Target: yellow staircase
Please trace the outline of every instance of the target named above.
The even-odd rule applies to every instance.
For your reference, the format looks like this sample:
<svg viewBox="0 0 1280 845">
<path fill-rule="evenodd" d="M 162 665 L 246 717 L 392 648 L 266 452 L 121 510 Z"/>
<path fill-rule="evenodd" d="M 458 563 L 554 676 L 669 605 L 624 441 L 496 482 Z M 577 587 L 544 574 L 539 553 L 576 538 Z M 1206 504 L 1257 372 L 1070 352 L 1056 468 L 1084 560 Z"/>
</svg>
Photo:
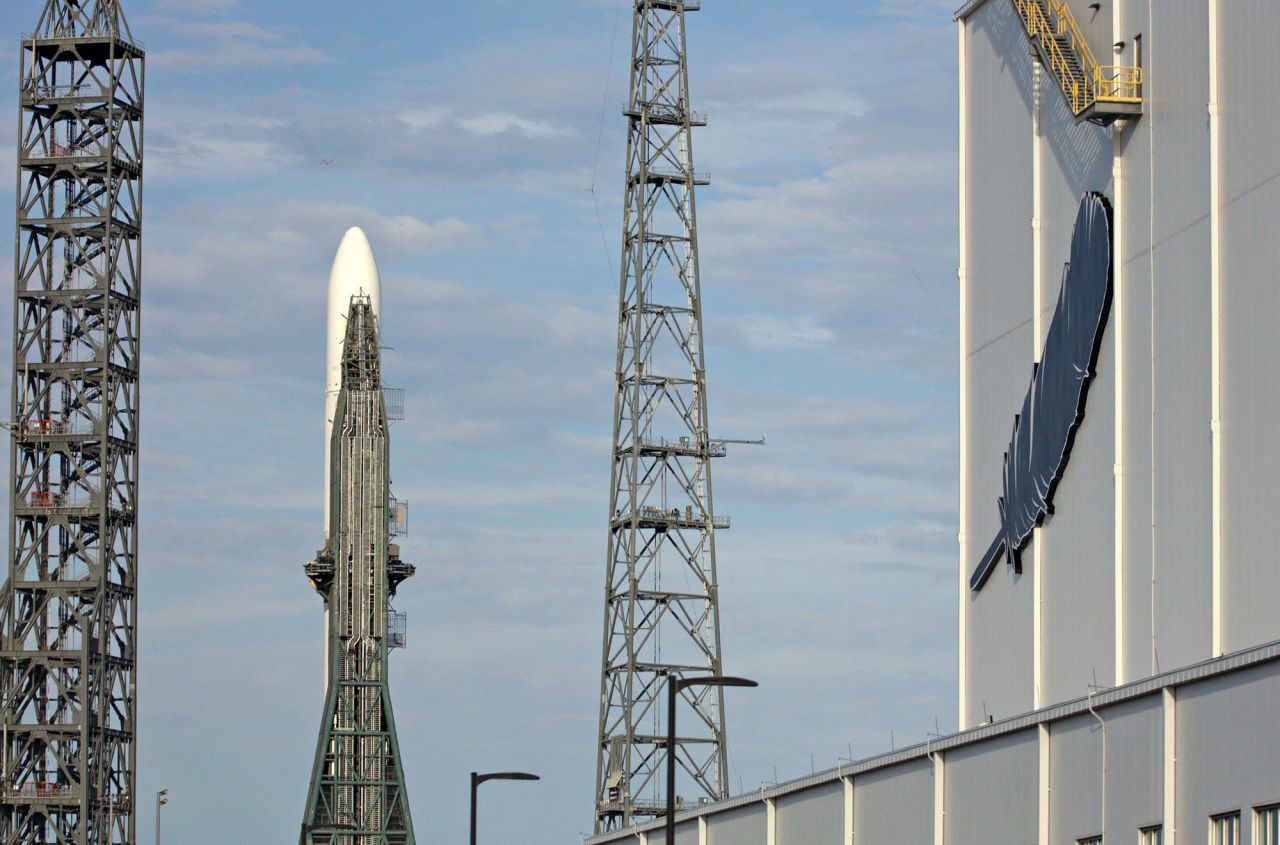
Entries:
<svg viewBox="0 0 1280 845">
<path fill-rule="evenodd" d="M 1140 67 L 1099 65 L 1082 33 L 1066 0 L 1011 0 L 1032 43 L 1036 46 L 1043 62 L 1049 68 L 1077 119 L 1107 125 L 1119 118 L 1141 114 L 1142 92 L 1142 71 Z"/>
</svg>

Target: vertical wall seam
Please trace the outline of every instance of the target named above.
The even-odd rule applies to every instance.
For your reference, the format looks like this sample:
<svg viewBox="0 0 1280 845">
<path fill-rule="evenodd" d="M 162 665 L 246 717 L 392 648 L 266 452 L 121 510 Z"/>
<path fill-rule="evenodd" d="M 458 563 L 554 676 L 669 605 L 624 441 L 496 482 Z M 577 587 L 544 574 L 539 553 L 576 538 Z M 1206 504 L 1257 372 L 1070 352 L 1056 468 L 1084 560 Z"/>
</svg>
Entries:
<svg viewBox="0 0 1280 845">
<path fill-rule="evenodd" d="M 1124 549 L 1126 480 L 1125 457 L 1125 382 L 1126 378 L 1124 348 L 1126 333 L 1124 273 L 1124 241 L 1125 194 L 1122 134 L 1128 122 L 1119 124 L 1112 132 L 1113 152 L 1112 178 L 1113 182 L 1112 329 L 1114 360 L 1113 514 L 1114 524 L 1113 556 L 1114 578 L 1114 683 L 1119 686 L 1128 680 L 1126 663 Z M 1123 39 L 1123 23 L 1120 19 L 1120 4 L 1116 4 L 1113 20 L 1113 37 L 1117 42 Z"/>
<path fill-rule="evenodd" d="M 1222 495 L 1222 459 L 1223 437 L 1222 415 L 1221 250 L 1220 90 L 1219 53 L 1219 0 L 1208 0 L 1209 100 L 1208 106 L 1209 124 L 1211 343 L 1211 421 L 1210 425 L 1212 478 L 1212 657 L 1224 655 L 1223 616 Z"/>
<path fill-rule="evenodd" d="M 1049 845 L 1051 833 L 1050 824 L 1051 800 L 1051 739 L 1049 723 L 1041 723 L 1038 727 L 1038 837 L 1037 842 L 1041 845 Z"/>
<path fill-rule="evenodd" d="M 846 777 L 842 779 L 843 785 L 843 845 L 854 845 L 855 837 L 855 806 L 854 777 Z"/>
<path fill-rule="evenodd" d="M 962 20 L 957 22 L 958 52 L 958 219 L 959 237 L 957 278 L 959 289 L 959 448 L 958 571 L 958 728 L 963 730 L 971 726 L 967 706 L 968 693 L 967 660 L 969 595 L 967 572 L 969 561 L 968 541 L 966 532 L 968 523 L 967 479 L 969 470 L 967 409 L 968 405 L 968 372 L 967 353 L 969 344 L 968 319 L 969 280 L 967 234 L 968 184 L 966 174 L 968 160 L 967 137 L 968 114 L 967 107 L 967 23 Z"/>
<path fill-rule="evenodd" d="M 1038 57 L 1033 57 L 1032 158 L 1032 327 L 1032 359 L 1035 364 L 1040 360 L 1043 328 L 1044 290 L 1042 225 L 1043 203 L 1043 143 L 1041 127 L 1041 91 L 1042 67 Z M 1044 704 L 1043 637 L 1044 565 L 1044 529 L 1038 525 L 1033 528 L 1032 547 L 1032 640 L 1032 658 L 1032 709 L 1039 709 Z"/>
<path fill-rule="evenodd" d="M 1149 363 L 1150 417 L 1149 423 L 1150 441 L 1150 583 L 1150 661 L 1149 674 L 1157 674 L 1159 670 L 1156 621 L 1157 599 L 1157 566 L 1158 556 L 1157 533 L 1157 500 L 1156 419 L 1157 409 L 1156 372 L 1156 268 L 1155 250 L 1156 202 L 1155 123 L 1154 106 L 1151 106 L 1146 118 L 1148 133 L 1149 189 L 1148 249 L 1150 305 Z M 1149 51 L 1155 53 L 1153 0 L 1148 0 L 1147 27 L 1152 42 Z M 1153 101 L 1150 95 L 1152 86 L 1150 80 L 1144 80 L 1144 97 L 1149 104 Z"/>
<path fill-rule="evenodd" d="M 1163 825 L 1166 845 L 1176 845 L 1177 839 L 1176 795 L 1176 764 L 1177 760 L 1176 747 L 1176 693 L 1174 687 L 1165 687 L 1162 694 L 1163 738 Z"/>
<path fill-rule="evenodd" d="M 946 845 L 945 814 L 946 781 L 945 776 L 945 755 L 940 752 L 936 752 L 931 755 L 933 759 L 934 775 L 933 785 L 934 789 L 933 825 L 933 845 Z"/>
</svg>

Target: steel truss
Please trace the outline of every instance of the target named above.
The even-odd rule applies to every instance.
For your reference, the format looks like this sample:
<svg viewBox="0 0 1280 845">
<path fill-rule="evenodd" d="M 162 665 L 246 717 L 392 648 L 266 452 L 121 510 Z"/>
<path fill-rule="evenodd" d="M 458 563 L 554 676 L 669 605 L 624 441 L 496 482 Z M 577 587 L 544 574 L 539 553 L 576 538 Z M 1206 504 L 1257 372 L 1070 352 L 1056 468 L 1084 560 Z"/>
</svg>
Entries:
<svg viewBox="0 0 1280 845">
<path fill-rule="evenodd" d="M 690 129 L 707 121 L 689 108 L 685 15 L 700 5 L 679 0 L 635 0 L 629 106 L 624 110 L 629 125 L 618 330 L 612 474 L 595 805 L 595 831 L 619 828 L 665 812 L 665 685 L 670 676 L 722 673 L 714 530 L 728 528 L 729 518 L 716 516 L 712 506 L 711 459 L 725 455 L 725 443 L 709 438 L 694 187 L 710 182 L 694 172 Z M 677 723 L 682 731 L 674 749 L 687 799 L 726 797 L 727 775 L 723 702 L 715 688 L 694 686 L 681 693 Z"/>
<path fill-rule="evenodd" d="M 368 297 L 356 296 L 349 308 L 343 354 L 343 368 L 330 447 L 333 473 L 329 540 L 305 572 L 326 603 L 328 637 L 326 699 L 300 841 L 301 845 L 415 845 L 387 677 L 388 654 L 397 633 L 389 604 L 399 584 L 414 573 L 414 567 L 399 560 L 399 547 L 389 542 L 397 521 L 395 503 L 389 495 L 389 448 L 387 407 L 380 377 L 380 354 L 376 322 Z"/>
<path fill-rule="evenodd" d="M 0 771 L 0 841 L 14 845 L 132 845 L 135 841 L 135 738 L 139 321 L 141 258 L 144 55 L 115 0 L 47 0 L 33 35 L 22 40 L 15 265 L 10 509 L 11 527 L 7 581 L 0 590 L 0 714 L 3 724 L 3 764 Z"/>
</svg>

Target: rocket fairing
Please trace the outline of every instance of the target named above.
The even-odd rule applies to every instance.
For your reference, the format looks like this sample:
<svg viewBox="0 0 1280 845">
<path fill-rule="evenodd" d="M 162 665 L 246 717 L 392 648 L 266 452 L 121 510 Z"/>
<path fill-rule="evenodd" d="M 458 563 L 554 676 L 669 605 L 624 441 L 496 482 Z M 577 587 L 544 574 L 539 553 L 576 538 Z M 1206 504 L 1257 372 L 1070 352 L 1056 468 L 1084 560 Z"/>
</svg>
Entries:
<svg viewBox="0 0 1280 845">
<path fill-rule="evenodd" d="M 325 697 L 319 736 L 300 840 L 300 845 L 340 845 L 369 842 L 385 845 L 415 845 L 388 683 L 388 656 L 394 642 L 390 601 L 400 583 L 414 573 L 414 567 L 401 561 L 393 538 L 393 500 L 390 494 L 388 414 L 382 385 L 379 334 L 380 283 L 376 264 L 365 233 L 354 227 L 343 237 L 330 276 L 326 386 L 325 534 L 323 547 L 304 570 L 325 604 Z"/>
<path fill-rule="evenodd" d="M 341 387 L 341 364 L 348 322 L 348 313 L 354 296 L 367 296 L 374 321 L 380 319 L 380 276 L 370 244 L 363 230 L 358 227 L 351 227 L 346 231 L 336 253 L 329 277 L 327 321 L 326 366 L 324 507 L 323 515 L 325 540 L 329 539 L 331 475 L 331 439 L 338 394 Z"/>
</svg>

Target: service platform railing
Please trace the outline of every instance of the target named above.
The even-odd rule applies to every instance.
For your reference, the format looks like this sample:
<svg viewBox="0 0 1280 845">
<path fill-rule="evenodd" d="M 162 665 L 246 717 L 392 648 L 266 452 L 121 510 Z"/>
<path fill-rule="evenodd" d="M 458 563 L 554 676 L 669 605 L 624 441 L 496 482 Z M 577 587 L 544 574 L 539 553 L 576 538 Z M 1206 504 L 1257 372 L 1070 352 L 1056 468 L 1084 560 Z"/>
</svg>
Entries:
<svg viewBox="0 0 1280 845">
<path fill-rule="evenodd" d="M 1039 46 L 1042 55 L 1076 118 L 1108 124 L 1120 116 L 1139 114 L 1142 100 L 1142 68 L 1134 66 L 1099 65 L 1066 0 L 1012 0 L 1028 36 Z"/>
</svg>

